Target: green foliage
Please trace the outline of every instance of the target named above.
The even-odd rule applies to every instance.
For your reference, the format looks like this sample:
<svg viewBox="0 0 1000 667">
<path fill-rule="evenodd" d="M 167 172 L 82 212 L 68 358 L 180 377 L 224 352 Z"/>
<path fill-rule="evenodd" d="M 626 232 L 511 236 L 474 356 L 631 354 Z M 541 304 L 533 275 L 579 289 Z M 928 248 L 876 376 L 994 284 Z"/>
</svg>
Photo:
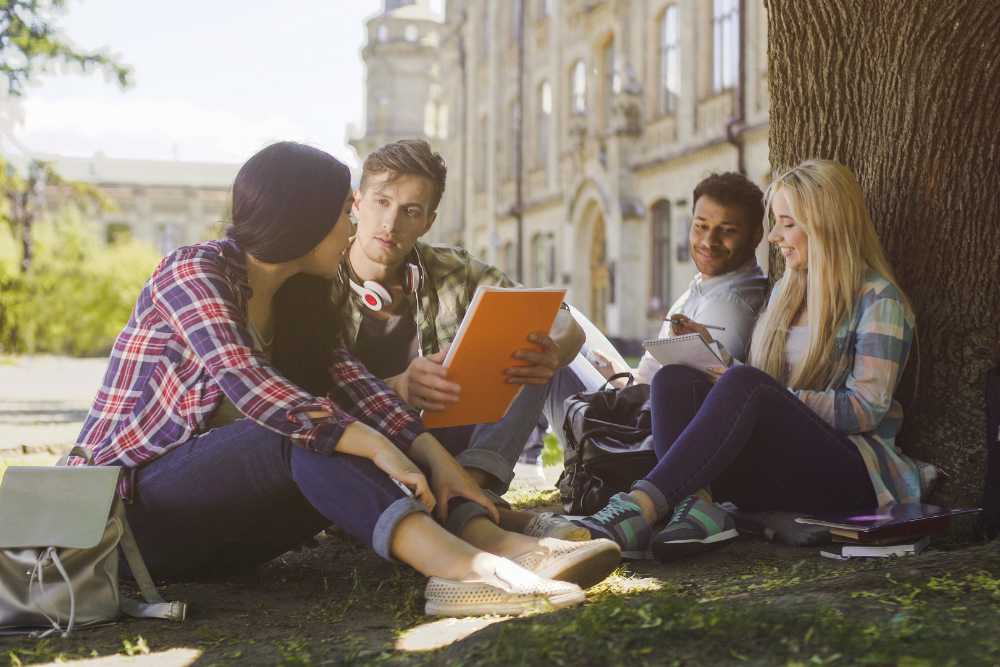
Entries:
<svg viewBox="0 0 1000 667">
<path fill-rule="evenodd" d="M 91 51 L 77 49 L 60 36 L 56 21 L 65 8 L 66 0 L 0 0 L 0 75 L 7 79 L 9 93 L 14 96 L 22 95 L 26 84 L 39 72 L 54 63 L 75 66 L 86 72 L 99 69 L 114 77 L 120 86 L 127 87 L 131 82 L 132 70 L 103 50 Z"/>
<path fill-rule="evenodd" d="M 105 354 L 128 318 L 138 294 L 159 258 L 153 249 L 133 240 L 107 246 L 102 243 L 94 225 L 83 220 L 77 211 L 67 209 L 52 220 L 36 223 L 36 256 L 31 270 L 23 274 L 18 269 L 19 257 L 12 237 L 8 234 L 0 236 L 0 351 L 7 353 L 50 353 L 83 356 Z"/>
</svg>

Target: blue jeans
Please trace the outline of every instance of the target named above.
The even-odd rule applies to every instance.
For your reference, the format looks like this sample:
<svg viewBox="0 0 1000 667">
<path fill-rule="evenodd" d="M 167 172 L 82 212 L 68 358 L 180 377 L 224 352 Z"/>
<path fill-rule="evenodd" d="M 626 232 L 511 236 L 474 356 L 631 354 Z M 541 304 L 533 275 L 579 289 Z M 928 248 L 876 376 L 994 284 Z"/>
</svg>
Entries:
<svg viewBox="0 0 1000 667">
<path fill-rule="evenodd" d="M 389 560 L 392 535 L 402 518 L 425 509 L 419 502 L 405 495 L 395 483 L 367 459 L 346 454 L 322 455 L 292 445 L 288 439 L 246 419 L 201 434 L 136 470 L 134 502 L 127 505 L 127 515 L 149 569 L 156 576 L 185 576 L 214 571 L 231 571 L 265 562 L 309 539 L 322 529 L 333 524 Z"/>
<path fill-rule="evenodd" d="M 702 372 L 674 364 L 658 370 L 651 384 L 653 439 L 658 463 L 645 478 L 633 485 L 653 498 L 661 513 L 699 489 L 710 486 L 715 499 L 732 501 L 744 511 L 786 510 L 813 513 L 870 509 L 877 505 L 868 471 L 858 450 L 847 436 L 833 429 L 787 389 L 762 371 L 745 365 L 729 369 L 713 386 Z"/>
</svg>

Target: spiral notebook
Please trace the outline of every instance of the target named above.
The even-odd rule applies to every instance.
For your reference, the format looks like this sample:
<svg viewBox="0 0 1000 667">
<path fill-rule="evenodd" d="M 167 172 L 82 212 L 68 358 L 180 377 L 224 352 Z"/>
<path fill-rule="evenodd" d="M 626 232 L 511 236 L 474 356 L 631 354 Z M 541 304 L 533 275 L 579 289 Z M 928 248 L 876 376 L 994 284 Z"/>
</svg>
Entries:
<svg viewBox="0 0 1000 667">
<path fill-rule="evenodd" d="M 718 356 L 699 334 L 695 333 L 655 340 L 648 340 L 643 342 L 643 346 L 661 365 L 681 364 L 702 371 L 714 366 L 726 366 L 725 362 Z"/>
</svg>

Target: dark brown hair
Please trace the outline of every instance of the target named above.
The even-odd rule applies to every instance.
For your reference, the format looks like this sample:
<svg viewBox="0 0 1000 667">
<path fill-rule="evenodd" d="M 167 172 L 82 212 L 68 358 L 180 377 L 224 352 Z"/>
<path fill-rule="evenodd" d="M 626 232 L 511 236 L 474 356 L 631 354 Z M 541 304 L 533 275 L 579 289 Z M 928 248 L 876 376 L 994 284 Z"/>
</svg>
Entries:
<svg viewBox="0 0 1000 667">
<path fill-rule="evenodd" d="M 698 183 L 694 190 L 692 202 L 692 210 L 700 197 L 707 196 L 714 201 L 723 206 L 736 208 L 741 211 L 744 223 L 754 230 L 761 228 L 765 210 L 763 200 L 763 192 L 757 185 L 741 174 L 733 172 L 713 173 Z"/>
<path fill-rule="evenodd" d="M 447 170 L 445 162 L 440 154 L 434 152 L 427 141 L 415 139 L 408 139 L 394 142 L 383 146 L 371 153 L 364 162 L 360 186 L 364 191 L 368 179 L 373 175 L 385 173 L 390 174 L 390 180 L 406 175 L 420 176 L 429 180 L 433 187 L 428 214 L 435 212 L 444 193 Z"/>
</svg>

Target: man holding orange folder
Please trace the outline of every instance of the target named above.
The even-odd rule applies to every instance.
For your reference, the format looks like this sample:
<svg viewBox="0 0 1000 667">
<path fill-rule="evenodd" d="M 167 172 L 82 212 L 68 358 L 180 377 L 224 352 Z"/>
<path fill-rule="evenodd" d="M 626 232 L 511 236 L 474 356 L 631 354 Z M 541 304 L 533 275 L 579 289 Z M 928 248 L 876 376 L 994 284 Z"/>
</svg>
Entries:
<svg viewBox="0 0 1000 667">
<path fill-rule="evenodd" d="M 339 305 L 347 344 L 372 373 L 380 377 L 409 404 L 426 412 L 440 410 L 457 401 L 463 388 L 448 379 L 443 360 L 478 286 L 515 286 L 503 272 L 470 256 L 463 248 L 421 243 L 419 239 L 431 229 L 444 188 L 447 167 L 425 141 L 405 140 L 381 147 L 366 158 L 359 190 L 355 194 L 356 234 L 334 282 L 332 299 Z M 532 333 L 521 349 L 511 350 L 512 364 L 505 372 L 509 382 L 525 386 L 500 422 L 432 431 L 482 487 L 499 500 L 513 477 L 513 468 L 544 407 L 550 385 L 561 375 L 583 345 L 584 333 L 567 310 L 560 310 L 551 330 Z M 503 527 L 541 536 L 587 539 L 587 533 L 562 520 L 540 520 L 532 514 L 502 512 Z M 485 510 L 467 502 L 449 513 L 449 528 L 453 530 Z"/>
</svg>

